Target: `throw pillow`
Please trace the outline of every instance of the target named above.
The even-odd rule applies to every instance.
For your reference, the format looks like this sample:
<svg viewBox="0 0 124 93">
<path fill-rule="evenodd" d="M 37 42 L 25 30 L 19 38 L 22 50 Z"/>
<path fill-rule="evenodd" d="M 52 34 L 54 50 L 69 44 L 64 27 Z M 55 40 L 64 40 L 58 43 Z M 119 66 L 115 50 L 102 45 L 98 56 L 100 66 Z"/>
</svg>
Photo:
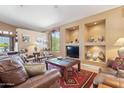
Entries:
<svg viewBox="0 0 124 93">
<path fill-rule="evenodd" d="M 110 58 L 107 62 L 107 66 L 116 70 L 119 68 L 122 63 L 122 61 L 120 60 L 115 59 L 117 60 L 111 60 Z"/>
<path fill-rule="evenodd" d="M 119 68 L 119 69 L 124 70 L 124 63 L 120 65 Z"/>
<path fill-rule="evenodd" d="M 8 60 L 4 60 L 0 61 L 0 78 L 3 83 L 5 83 L 5 85 L 14 86 L 19 84 L 22 83 L 28 79 L 28 75 L 25 69 L 21 66 L 19 66 L 21 65 L 17 63 L 7 59 Z"/>
<path fill-rule="evenodd" d="M 112 59 L 108 59 L 107 62 L 107 66 L 112 68 L 112 64 L 116 61 Z"/>
<path fill-rule="evenodd" d="M 30 77 L 42 74 L 46 71 L 46 67 L 45 64 L 37 63 L 33 63 L 29 64 L 24 64 L 24 66 L 27 72 Z"/>
<path fill-rule="evenodd" d="M 119 67 L 121 65 L 116 62 L 113 62 L 112 67 L 113 69 L 117 70 Z"/>
</svg>

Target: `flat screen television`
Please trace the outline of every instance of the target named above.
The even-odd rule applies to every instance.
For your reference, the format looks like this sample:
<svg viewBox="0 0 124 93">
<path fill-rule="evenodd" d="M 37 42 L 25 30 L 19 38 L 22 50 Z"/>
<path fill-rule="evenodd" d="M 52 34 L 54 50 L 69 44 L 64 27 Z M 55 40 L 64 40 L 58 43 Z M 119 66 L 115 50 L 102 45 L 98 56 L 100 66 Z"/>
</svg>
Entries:
<svg viewBox="0 0 124 93">
<path fill-rule="evenodd" d="M 79 46 L 66 46 L 66 55 L 69 57 L 75 58 L 79 58 Z"/>
</svg>

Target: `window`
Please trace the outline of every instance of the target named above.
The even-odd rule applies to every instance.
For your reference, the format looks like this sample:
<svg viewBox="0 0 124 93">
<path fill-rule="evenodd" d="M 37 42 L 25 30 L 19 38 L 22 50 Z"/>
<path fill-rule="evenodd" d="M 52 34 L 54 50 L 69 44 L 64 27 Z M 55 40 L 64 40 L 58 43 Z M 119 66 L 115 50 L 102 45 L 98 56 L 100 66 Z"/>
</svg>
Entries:
<svg viewBox="0 0 124 93">
<path fill-rule="evenodd" d="M 58 31 L 53 31 L 51 35 L 52 39 L 52 46 L 51 44 L 52 48 L 52 51 L 59 51 L 60 49 L 60 32 Z"/>
<path fill-rule="evenodd" d="M 10 39 L 11 38 L 7 37 L 0 36 L 0 52 L 10 51 L 9 50 L 10 44 Z"/>
<path fill-rule="evenodd" d="M 14 38 L 13 37 L 5 36 L 1 36 L 0 34 L 0 52 L 2 52 L 13 51 L 14 49 Z"/>
</svg>

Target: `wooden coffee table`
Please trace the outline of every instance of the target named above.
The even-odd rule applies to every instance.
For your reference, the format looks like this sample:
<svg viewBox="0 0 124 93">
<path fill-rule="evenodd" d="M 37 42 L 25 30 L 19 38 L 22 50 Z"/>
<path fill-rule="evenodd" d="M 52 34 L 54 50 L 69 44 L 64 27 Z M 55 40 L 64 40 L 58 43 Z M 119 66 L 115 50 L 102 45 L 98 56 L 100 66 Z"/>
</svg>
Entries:
<svg viewBox="0 0 124 93">
<path fill-rule="evenodd" d="M 79 66 L 78 67 L 78 71 L 80 71 L 80 60 L 73 59 L 69 58 L 65 58 L 61 59 L 62 60 L 55 58 L 53 58 L 45 61 L 46 65 L 46 69 L 48 70 L 48 64 L 50 64 L 60 67 L 62 70 L 63 68 L 63 76 L 65 80 L 66 82 L 68 78 L 68 73 L 67 69 L 75 65 Z"/>
</svg>

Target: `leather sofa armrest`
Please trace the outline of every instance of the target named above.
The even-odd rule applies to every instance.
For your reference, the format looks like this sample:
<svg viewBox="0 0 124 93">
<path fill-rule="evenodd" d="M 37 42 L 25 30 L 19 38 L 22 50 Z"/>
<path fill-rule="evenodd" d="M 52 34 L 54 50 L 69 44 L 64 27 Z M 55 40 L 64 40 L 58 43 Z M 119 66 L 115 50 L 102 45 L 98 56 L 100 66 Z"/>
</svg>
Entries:
<svg viewBox="0 0 124 93">
<path fill-rule="evenodd" d="M 124 78 L 124 70 L 119 69 L 117 70 L 118 72 L 117 74 L 118 78 Z"/>
<path fill-rule="evenodd" d="M 120 82 L 118 78 L 115 79 L 114 77 L 114 79 L 110 78 L 106 78 L 103 82 L 103 84 L 110 86 L 114 88 L 119 88 L 120 86 Z"/>
<path fill-rule="evenodd" d="M 40 80 L 42 80 L 42 84 L 38 87 L 48 88 L 46 87 L 51 87 L 54 83 L 58 81 L 61 76 L 60 72 L 58 71 L 60 70 L 53 69 L 48 71 L 42 76 L 44 77 Z M 37 88 L 37 85 L 36 86 Z"/>
<path fill-rule="evenodd" d="M 57 82 L 57 79 L 58 81 L 61 76 L 60 72 L 58 70 L 54 69 L 50 70 L 49 70 L 44 73 L 44 74 L 33 77 L 29 79 L 25 82 L 15 87 L 22 88 L 48 88 L 52 86 L 53 84 Z"/>
<path fill-rule="evenodd" d="M 112 75 L 117 76 L 118 71 L 113 69 L 109 67 L 103 67 L 99 69 L 99 73 L 103 73 Z"/>
<path fill-rule="evenodd" d="M 100 84 L 99 83 L 98 88 L 113 88 L 109 86 L 104 84 Z"/>
</svg>

